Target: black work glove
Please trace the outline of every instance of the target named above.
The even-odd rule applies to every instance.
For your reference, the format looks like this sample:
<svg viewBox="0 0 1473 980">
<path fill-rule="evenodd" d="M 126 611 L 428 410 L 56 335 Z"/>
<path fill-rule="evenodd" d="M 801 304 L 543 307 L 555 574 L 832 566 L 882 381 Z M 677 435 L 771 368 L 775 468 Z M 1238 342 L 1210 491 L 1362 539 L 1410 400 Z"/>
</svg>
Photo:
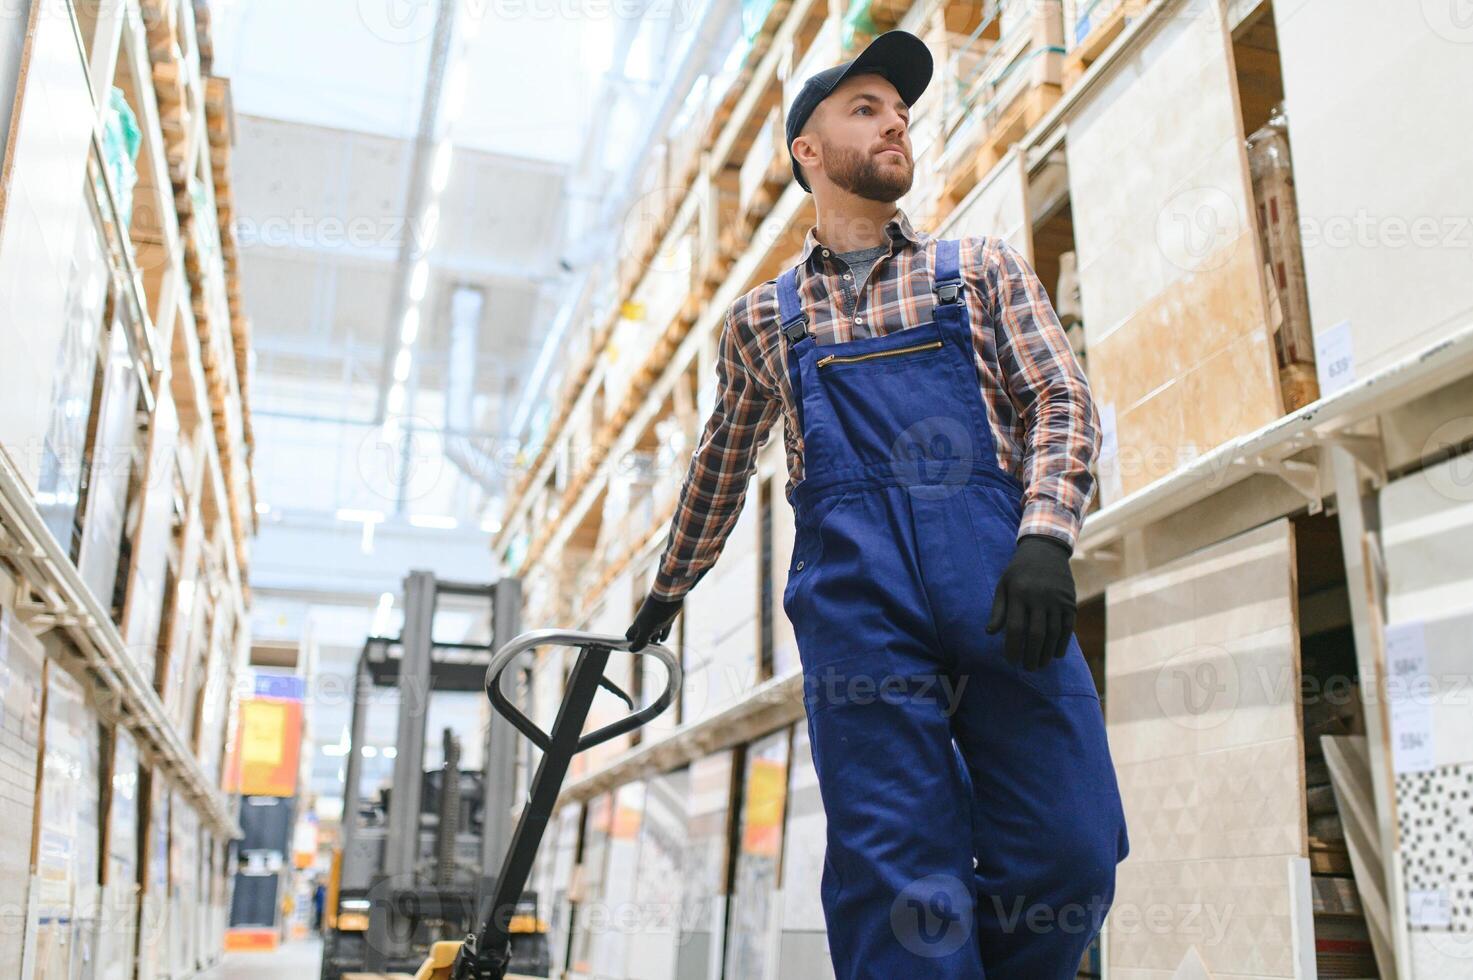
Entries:
<svg viewBox="0 0 1473 980">
<path fill-rule="evenodd" d="M 647 595 L 626 634 L 626 638 L 630 643 L 629 651 L 639 651 L 650 641 L 663 642 L 669 635 L 673 621 L 679 613 L 683 604 L 683 600 L 662 600 L 651 595 Z"/>
<path fill-rule="evenodd" d="M 1075 586 L 1069 564 L 1070 550 L 1066 544 L 1050 536 L 1029 534 L 1019 538 L 1015 554 L 1000 577 L 986 631 L 993 635 L 1006 624 L 1005 653 L 1008 660 L 1031 671 L 1039 669 L 1067 652 L 1076 614 Z"/>
</svg>

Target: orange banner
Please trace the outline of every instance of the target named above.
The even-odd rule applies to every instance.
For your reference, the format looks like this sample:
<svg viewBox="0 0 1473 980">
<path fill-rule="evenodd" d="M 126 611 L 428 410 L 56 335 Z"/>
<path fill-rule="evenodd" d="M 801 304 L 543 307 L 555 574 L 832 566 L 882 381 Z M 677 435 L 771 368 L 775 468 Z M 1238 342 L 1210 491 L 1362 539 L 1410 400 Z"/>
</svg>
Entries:
<svg viewBox="0 0 1473 980">
<path fill-rule="evenodd" d="M 295 795 L 302 735 L 303 714 L 301 701 L 266 698 L 254 698 L 241 702 L 237 734 L 226 782 L 226 791 L 249 795 L 288 797 Z"/>
</svg>

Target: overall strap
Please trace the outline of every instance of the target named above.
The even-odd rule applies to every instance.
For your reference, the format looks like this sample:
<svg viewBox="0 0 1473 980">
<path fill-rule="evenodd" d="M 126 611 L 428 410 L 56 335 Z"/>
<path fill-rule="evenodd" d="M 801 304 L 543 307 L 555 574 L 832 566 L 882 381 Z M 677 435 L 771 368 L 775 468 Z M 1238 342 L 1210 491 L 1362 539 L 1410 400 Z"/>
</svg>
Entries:
<svg viewBox="0 0 1473 980">
<path fill-rule="evenodd" d="M 935 248 L 934 269 L 935 290 L 938 304 L 949 304 L 957 302 L 960 295 L 962 284 L 959 263 L 959 240 L 955 239 L 937 240 Z"/>
<path fill-rule="evenodd" d="M 807 330 L 808 318 L 802 309 L 801 301 L 797 289 L 797 268 L 787 269 L 779 278 L 777 284 L 782 332 L 791 347 L 810 335 Z"/>
</svg>

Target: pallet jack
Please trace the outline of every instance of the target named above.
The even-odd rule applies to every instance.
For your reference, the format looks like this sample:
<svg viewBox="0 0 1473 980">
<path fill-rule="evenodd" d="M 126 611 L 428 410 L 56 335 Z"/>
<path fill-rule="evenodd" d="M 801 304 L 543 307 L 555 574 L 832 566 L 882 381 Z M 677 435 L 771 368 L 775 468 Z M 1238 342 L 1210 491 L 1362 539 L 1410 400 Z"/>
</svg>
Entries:
<svg viewBox="0 0 1473 980">
<path fill-rule="evenodd" d="M 633 654 L 653 657 L 666 665 L 667 679 L 663 694 L 648 706 L 635 710 L 634 699 L 603 676 L 611 651 L 627 651 L 629 644 L 624 638 L 576 631 L 540 630 L 523 633 L 498 650 L 487 667 L 484 688 L 492 706 L 544 753 L 495 881 L 493 894 L 478 931 L 469 933 L 463 941 L 438 941 L 415 975 L 415 980 L 528 980 L 526 975 L 508 974 L 516 939 L 524 935 L 513 928 L 531 869 L 573 756 L 580 752 L 638 728 L 660 715 L 672 702 L 682 681 L 678 658 L 665 647 L 651 643 Z M 506 697 L 501 687 L 503 673 L 524 652 L 543 646 L 567 646 L 579 649 L 563 698 L 550 732 L 544 732 Z M 581 734 L 598 688 L 609 689 L 629 705 L 632 714 L 587 734 Z"/>
</svg>

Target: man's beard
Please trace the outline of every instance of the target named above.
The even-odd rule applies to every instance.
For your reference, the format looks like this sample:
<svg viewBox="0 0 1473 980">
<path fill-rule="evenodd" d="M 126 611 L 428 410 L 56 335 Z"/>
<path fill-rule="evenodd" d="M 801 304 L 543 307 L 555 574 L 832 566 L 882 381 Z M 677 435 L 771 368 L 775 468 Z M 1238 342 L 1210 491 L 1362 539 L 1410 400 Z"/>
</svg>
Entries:
<svg viewBox="0 0 1473 980">
<path fill-rule="evenodd" d="M 884 203 L 893 203 L 910 190 L 914 177 L 913 167 L 907 159 L 903 167 L 882 166 L 880 157 L 873 153 L 834 146 L 825 142 L 823 146 L 826 172 L 834 184 L 860 197 Z"/>
</svg>

